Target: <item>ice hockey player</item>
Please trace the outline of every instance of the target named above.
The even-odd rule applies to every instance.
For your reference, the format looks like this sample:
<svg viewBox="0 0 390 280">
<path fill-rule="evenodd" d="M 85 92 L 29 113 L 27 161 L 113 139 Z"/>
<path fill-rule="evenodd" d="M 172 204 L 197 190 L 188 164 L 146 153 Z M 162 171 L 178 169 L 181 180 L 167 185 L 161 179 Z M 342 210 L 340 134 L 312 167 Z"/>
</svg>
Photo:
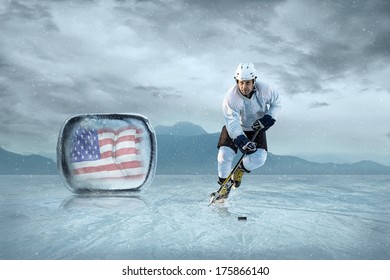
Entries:
<svg viewBox="0 0 390 280">
<path fill-rule="evenodd" d="M 281 109 L 281 99 L 279 93 L 262 81 L 257 80 L 257 75 L 255 67 L 252 63 L 240 63 L 238 66 L 234 76 L 236 84 L 228 90 L 223 101 L 223 113 L 225 120 L 225 126 L 223 126 L 218 143 L 218 183 L 221 185 L 218 191 L 211 194 L 218 200 L 228 198 L 230 187 L 239 188 L 244 173 L 248 173 L 255 169 L 260 167 L 265 163 L 267 156 L 267 151 L 266 130 L 273 126 Z M 232 170 L 232 164 L 238 149 L 245 154 L 243 160 L 236 171 L 226 181 Z M 251 140 L 257 129 L 262 128 L 254 140 Z M 225 181 L 229 183 L 222 185 Z"/>
</svg>

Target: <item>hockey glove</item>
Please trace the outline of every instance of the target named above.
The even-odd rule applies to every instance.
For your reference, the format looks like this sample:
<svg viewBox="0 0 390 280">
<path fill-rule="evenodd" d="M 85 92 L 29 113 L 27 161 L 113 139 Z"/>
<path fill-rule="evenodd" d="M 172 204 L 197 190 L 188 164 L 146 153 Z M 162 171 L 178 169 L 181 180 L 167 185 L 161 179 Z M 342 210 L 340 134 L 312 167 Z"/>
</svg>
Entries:
<svg viewBox="0 0 390 280">
<path fill-rule="evenodd" d="M 257 120 L 253 123 L 252 128 L 252 129 L 256 131 L 262 127 L 264 128 L 261 130 L 265 131 L 269 129 L 270 127 L 274 125 L 275 121 L 270 115 L 265 115 L 264 117 Z"/>
<path fill-rule="evenodd" d="M 239 148 L 242 153 L 250 154 L 255 152 L 257 150 L 256 145 L 256 143 L 249 140 L 246 136 L 242 135 L 241 135 L 234 139 L 233 141 L 235 145 Z"/>
</svg>

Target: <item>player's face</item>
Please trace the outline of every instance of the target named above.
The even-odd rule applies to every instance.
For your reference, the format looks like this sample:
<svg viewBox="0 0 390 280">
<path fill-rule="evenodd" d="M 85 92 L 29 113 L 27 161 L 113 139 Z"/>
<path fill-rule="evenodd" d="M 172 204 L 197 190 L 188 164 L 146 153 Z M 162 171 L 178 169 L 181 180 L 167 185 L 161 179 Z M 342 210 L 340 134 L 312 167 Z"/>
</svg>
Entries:
<svg viewBox="0 0 390 280">
<path fill-rule="evenodd" d="M 246 96 L 248 96 L 252 91 L 254 87 L 254 83 L 253 80 L 239 80 L 238 83 L 239 88 L 242 94 Z"/>
</svg>

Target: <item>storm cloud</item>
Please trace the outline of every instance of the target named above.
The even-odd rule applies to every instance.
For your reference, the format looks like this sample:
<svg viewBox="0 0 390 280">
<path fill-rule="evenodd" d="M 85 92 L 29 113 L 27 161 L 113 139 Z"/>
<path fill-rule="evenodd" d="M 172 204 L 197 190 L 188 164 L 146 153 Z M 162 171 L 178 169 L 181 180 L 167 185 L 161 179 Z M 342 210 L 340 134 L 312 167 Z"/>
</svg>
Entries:
<svg viewBox="0 0 390 280">
<path fill-rule="evenodd" d="M 292 154 L 319 153 L 333 153 L 359 156 L 388 163 L 390 150 L 376 148 L 388 144 L 387 129 L 381 120 L 390 118 L 388 107 L 390 100 L 390 45 L 390 5 L 388 1 L 328 1 L 316 2 L 305 0 L 267 1 L 138 1 L 134 0 L 124 1 L 9 0 L 0 2 L 0 106 L 1 128 L 0 146 L 20 153 L 49 152 L 55 150 L 58 131 L 65 119 L 75 114 L 121 112 L 145 114 L 153 125 L 172 125 L 178 121 L 190 121 L 203 127 L 210 132 L 217 132 L 223 124 L 221 104 L 225 91 L 234 84 L 233 73 L 238 63 L 248 61 L 256 65 L 260 79 L 270 84 L 282 94 L 284 106 L 280 119 L 270 135 L 274 153 Z M 370 137 L 359 135 L 357 128 L 365 126 Z M 366 154 L 361 153 L 362 147 L 357 144 L 356 138 L 367 144 L 364 148 Z M 343 142 L 338 136 L 343 132 Z"/>
</svg>

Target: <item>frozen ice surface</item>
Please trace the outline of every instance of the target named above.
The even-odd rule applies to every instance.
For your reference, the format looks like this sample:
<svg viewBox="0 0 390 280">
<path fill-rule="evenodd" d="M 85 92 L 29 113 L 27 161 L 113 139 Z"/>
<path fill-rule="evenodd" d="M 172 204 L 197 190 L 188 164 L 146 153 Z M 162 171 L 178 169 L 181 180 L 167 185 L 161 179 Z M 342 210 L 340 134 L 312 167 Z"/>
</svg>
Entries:
<svg viewBox="0 0 390 280">
<path fill-rule="evenodd" d="M 390 259 L 390 176 L 262 176 L 248 175 L 240 188 L 234 191 L 225 205 L 208 207 L 208 194 L 216 189 L 215 176 L 156 176 L 151 186 L 138 192 L 128 193 L 119 192 L 117 196 L 79 196 L 72 194 L 66 189 L 58 176 L 0 176 L 1 201 L 1 233 L 0 259 L 306 259 Z M 239 216 L 247 216 L 247 221 L 238 220 Z"/>
</svg>

